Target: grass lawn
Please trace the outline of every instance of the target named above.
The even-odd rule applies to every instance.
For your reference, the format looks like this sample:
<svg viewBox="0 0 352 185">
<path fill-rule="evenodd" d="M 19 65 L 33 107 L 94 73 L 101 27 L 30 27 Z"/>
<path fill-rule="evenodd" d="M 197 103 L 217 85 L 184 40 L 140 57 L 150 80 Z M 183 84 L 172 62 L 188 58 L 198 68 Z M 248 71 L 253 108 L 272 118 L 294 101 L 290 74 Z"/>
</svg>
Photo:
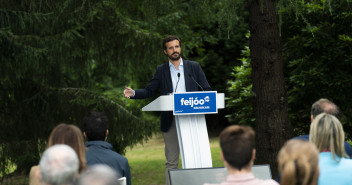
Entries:
<svg viewBox="0 0 352 185">
<path fill-rule="evenodd" d="M 156 135 L 146 143 L 137 145 L 132 148 L 128 148 L 125 156 L 129 161 L 130 166 L 131 170 L 132 180 L 132 184 L 137 185 L 165 185 L 164 168 L 165 164 L 164 145 L 163 138 L 161 134 Z M 210 138 L 210 143 L 213 163 L 213 167 L 223 167 L 220 155 L 220 149 L 218 141 L 218 138 Z M 182 162 L 181 162 L 180 160 L 179 165 L 180 170 Z"/>
<path fill-rule="evenodd" d="M 165 164 L 164 145 L 162 134 L 156 135 L 146 143 L 137 145 L 132 148 L 127 148 L 125 157 L 129 160 L 130 168 L 131 168 L 132 182 L 133 185 L 165 185 L 164 168 Z M 218 138 L 210 138 L 210 143 L 213 163 L 213 167 L 223 167 L 223 163 L 220 156 L 220 149 L 218 141 Z M 28 175 L 23 176 L 18 176 L 7 179 L 3 182 L 0 185 L 28 185 Z M 183 168 L 182 167 L 182 163 L 183 162 L 179 161 L 179 169 Z"/>
</svg>

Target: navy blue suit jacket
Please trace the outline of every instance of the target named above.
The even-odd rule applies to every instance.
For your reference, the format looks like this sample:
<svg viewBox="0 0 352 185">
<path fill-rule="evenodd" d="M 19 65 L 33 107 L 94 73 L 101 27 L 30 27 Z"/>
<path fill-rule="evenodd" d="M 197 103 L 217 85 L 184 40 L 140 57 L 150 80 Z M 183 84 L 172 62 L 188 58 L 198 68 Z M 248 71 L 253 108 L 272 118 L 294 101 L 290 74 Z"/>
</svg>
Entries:
<svg viewBox="0 0 352 185">
<path fill-rule="evenodd" d="M 88 166 L 90 167 L 94 165 L 100 164 L 104 164 L 107 165 L 113 169 L 122 177 L 126 177 L 127 179 L 127 185 L 131 185 L 131 176 L 130 167 L 127 159 L 123 156 L 114 151 L 112 146 L 111 144 L 104 141 L 100 141 L 96 140 L 97 141 L 88 141 L 86 144 L 87 149 L 86 154 L 86 161 Z"/>
<path fill-rule="evenodd" d="M 344 145 L 345 151 L 347 155 L 351 158 L 352 156 L 352 149 L 351 145 L 347 142 L 345 140 Z M 292 139 L 298 139 L 302 140 L 309 141 L 309 135 L 302 135 L 300 136 L 295 137 Z"/>
<path fill-rule="evenodd" d="M 152 79 L 144 89 L 135 90 L 135 96 L 130 98 L 135 99 L 141 99 L 148 98 L 154 95 L 159 88 L 161 95 L 166 95 L 173 92 L 173 87 L 169 65 L 169 62 L 167 62 L 158 66 L 154 75 Z M 201 67 L 196 61 L 183 60 L 184 70 L 184 74 L 186 90 L 187 92 L 198 91 L 203 91 L 195 82 L 195 81 L 206 91 L 211 91 L 211 88 Z M 165 111 L 161 113 L 161 131 L 166 132 L 168 131 L 171 125 L 172 121 L 173 115 L 172 111 Z"/>
</svg>

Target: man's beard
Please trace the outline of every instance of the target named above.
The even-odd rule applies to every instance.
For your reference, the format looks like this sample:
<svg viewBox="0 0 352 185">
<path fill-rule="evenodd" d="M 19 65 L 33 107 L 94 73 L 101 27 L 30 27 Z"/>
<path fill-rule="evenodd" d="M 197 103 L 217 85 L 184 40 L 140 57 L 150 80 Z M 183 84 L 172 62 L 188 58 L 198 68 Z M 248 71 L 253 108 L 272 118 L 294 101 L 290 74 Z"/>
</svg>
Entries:
<svg viewBox="0 0 352 185">
<path fill-rule="evenodd" d="M 175 52 L 170 55 L 168 55 L 168 58 L 173 61 L 175 61 L 179 60 L 181 56 L 180 53 L 176 52 Z M 175 58 L 173 55 L 177 53 L 178 54 Z"/>
</svg>

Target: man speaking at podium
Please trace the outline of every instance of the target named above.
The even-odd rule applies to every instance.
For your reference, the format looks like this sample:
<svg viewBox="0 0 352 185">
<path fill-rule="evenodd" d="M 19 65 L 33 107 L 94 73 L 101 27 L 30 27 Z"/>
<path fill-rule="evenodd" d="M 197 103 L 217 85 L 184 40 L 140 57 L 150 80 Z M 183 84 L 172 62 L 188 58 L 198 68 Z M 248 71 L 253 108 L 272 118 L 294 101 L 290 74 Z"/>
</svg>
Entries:
<svg viewBox="0 0 352 185">
<path fill-rule="evenodd" d="M 154 95 L 156 91 L 160 88 L 161 95 L 167 95 L 171 93 L 178 92 L 205 91 L 210 91 L 211 88 L 201 67 L 196 61 L 183 60 L 181 57 L 181 42 L 179 38 L 175 36 L 167 36 L 163 41 L 163 50 L 169 61 L 158 66 L 153 77 L 147 86 L 143 89 L 134 90 L 128 87 L 125 87 L 124 94 L 126 98 L 137 99 L 141 99 L 148 98 Z M 169 180 L 168 169 L 177 169 L 179 158 L 179 147 L 176 128 L 175 121 L 172 111 L 165 111 L 161 113 L 161 131 L 163 132 L 165 145 L 165 154 L 166 158 L 165 169 L 166 184 L 169 184 Z"/>
</svg>

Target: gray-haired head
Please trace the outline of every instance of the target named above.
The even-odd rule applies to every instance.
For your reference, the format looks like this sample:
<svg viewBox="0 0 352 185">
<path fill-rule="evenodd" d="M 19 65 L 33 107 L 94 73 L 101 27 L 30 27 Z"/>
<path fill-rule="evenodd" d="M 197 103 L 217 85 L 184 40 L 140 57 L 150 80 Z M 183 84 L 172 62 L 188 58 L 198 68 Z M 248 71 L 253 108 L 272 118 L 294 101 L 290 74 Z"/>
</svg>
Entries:
<svg viewBox="0 0 352 185">
<path fill-rule="evenodd" d="M 82 174 L 78 180 L 77 179 L 76 185 L 120 185 L 120 183 L 118 180 L 120 177 L 113 169 L 105 165 L 95 165 L 91 167 L 87 170 L 87 171 Z"/>
<path fill-rule="evenodd" d="M 74 182 L 76 174 L 78 174 L 79 165 L 79 161 L 77 155 L 73 149 L 67 145 L 61 144 L 53 145 L 53 146 L 49 148 L 44 152 L 40 161 L 40 167 L 41 181 L 43 185 L 70 185 Z"/>
</svg>

